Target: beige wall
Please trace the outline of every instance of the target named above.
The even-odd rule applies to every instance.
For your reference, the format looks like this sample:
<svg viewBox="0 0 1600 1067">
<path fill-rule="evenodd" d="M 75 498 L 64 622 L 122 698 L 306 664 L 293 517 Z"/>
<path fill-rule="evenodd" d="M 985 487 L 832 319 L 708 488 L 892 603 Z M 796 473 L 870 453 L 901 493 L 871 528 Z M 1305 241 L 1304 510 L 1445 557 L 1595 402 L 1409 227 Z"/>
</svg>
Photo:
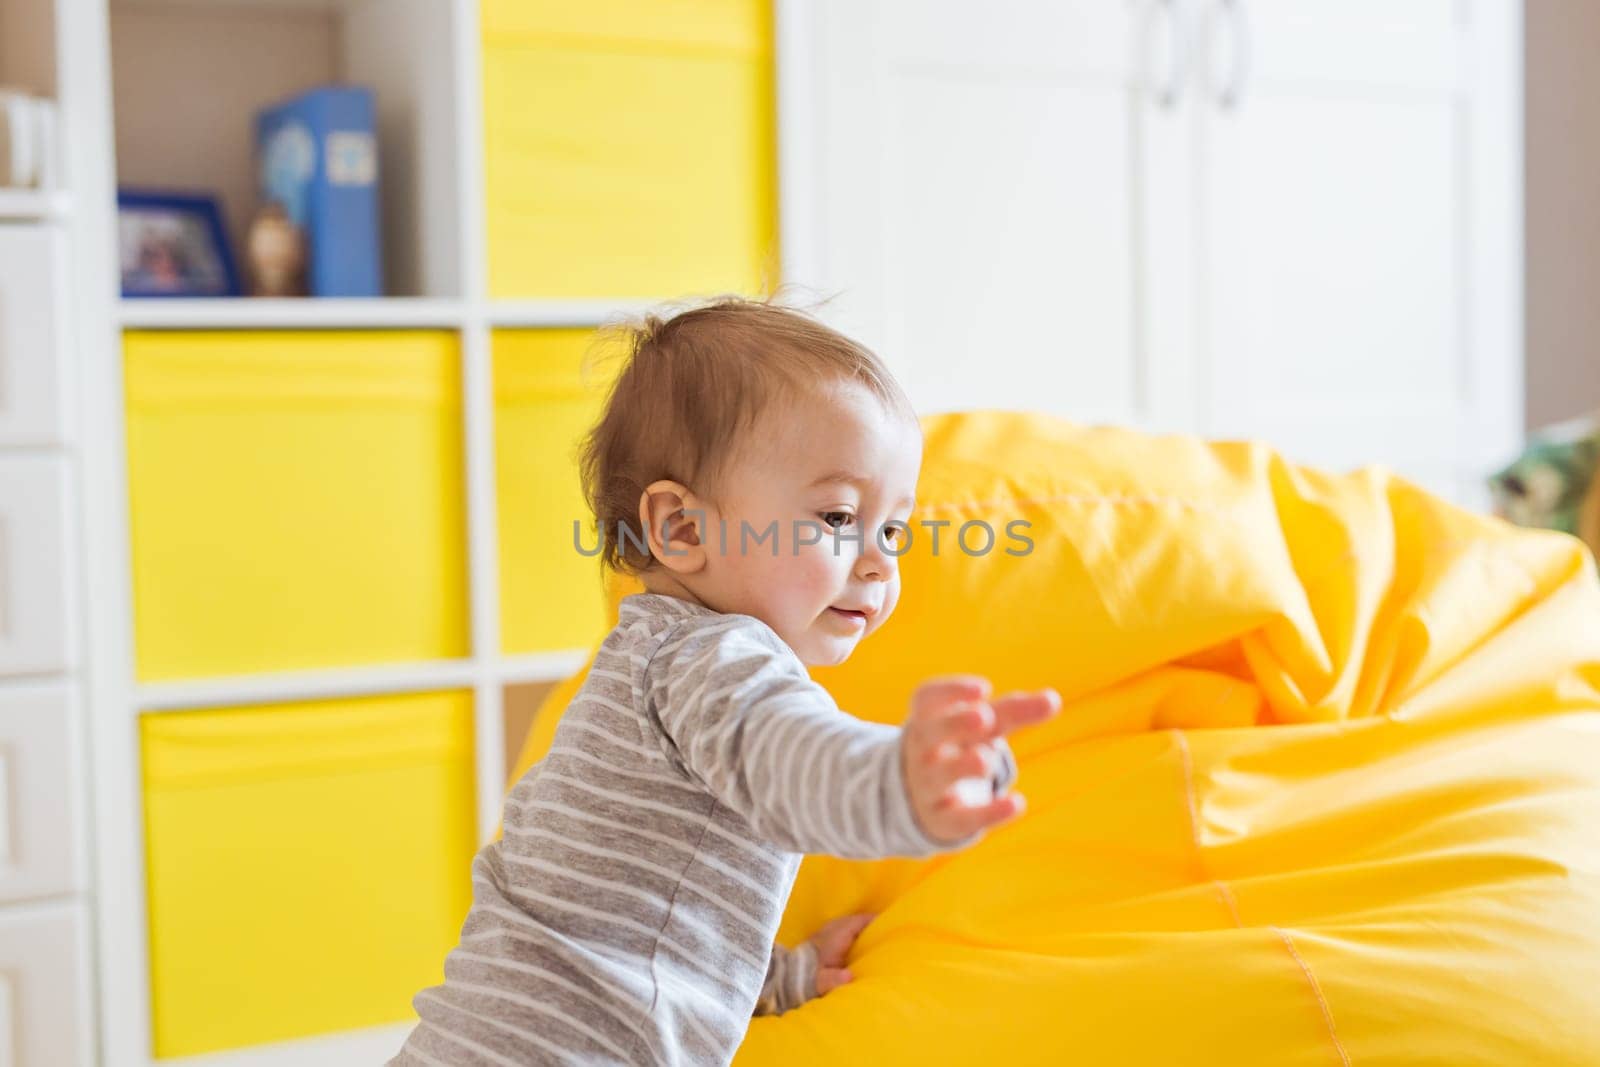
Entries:
<svg viewBox="0 0 1600 1067">
<path fill-rule="evenodd" d="M 326 12 L 181 8 L 114 3 L 110 4 L 117 173 L 119 184 L 163 190 L 189 190 L 220 194 L 235 260 L 241 260 L 243 236 L 256 206 L 253 120 L 257 110 L 337 76 L 338 21 Z"/>
<path fill-rule="evenodd" d="M 1531 429 L 1600 407 L 1600 0 L 1527 0 L 1525 7 L 1526 84 L 1526 266 L 1527 418 Z"/>
<path fill-rule="evenodd" d="M 44 96 L 54 96 L 54 13 L 52 4 L 42 4 L 35 0 L 0 0 L 0 88 L 17 89 Z"/>
</svg>

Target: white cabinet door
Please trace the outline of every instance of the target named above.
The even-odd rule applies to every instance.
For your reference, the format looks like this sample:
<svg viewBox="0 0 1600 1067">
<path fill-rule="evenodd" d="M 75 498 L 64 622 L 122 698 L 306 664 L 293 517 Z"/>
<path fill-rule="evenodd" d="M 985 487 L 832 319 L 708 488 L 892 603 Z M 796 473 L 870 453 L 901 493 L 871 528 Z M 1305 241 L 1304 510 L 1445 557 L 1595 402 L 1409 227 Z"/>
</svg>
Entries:
<svg viewBox="0 0 1600 1067">
<path fill-rule="evenodd" d="M 78 860 L 78 837 L 73 808 L 76 791 L 82 786 L 76 777 L 69 689 L 62 684 L 0 687 L 0 904 L 63 895 L 81 890 Z"/>
<path fill-rule="evenodd" d="M 85 1001 L 83 916 L 79 908 L 62 906 L 0 909 L 0 1063 L 22 1067 L 70 1067 L 87 1063 L 89 1019 Z"/>
<path fill-rule="evenodd" d="M 1200 8 L 1203 53 L 1201 131 L 1200 304 L 1208 311 L 1200 356 L 1207 434 L 1264 438 L 1298 460 L 1340 469 L 1378 460 L 1446 495 L 1458 496 L 1476 472 L 1464 459 L 1474 438 L 1493 438 L 1479 454 L 1510 447 L 1517 431 L 1520 394 L 1501 395 L 1520 358 L 1515 339 L 1491 325 L 1513 313 L 1516 287 L 1475 284 L 1475 258 L 1505 245 L 1495 225 L 1516 207 L 1501 184 L 1476 179 L 1473 143 L 1497 136 L 1495 101 L 1483 101 L 1484 71 L 1475 67 L 1475 43 L 1500 3 L 1447 0 L 1209 0 Z"/>
<path fill-rule="evenodd" d="M 60 440 L 63 432 L 59 314 L 58 298 L 62 288 L 63 261 L 60 235 L 51 227 L 35 225 L 0 225 L 0 445 L 53 443 Z"/>
<path fill-rule="evenodd" d="M 1152 415 L 1154 390 L 1172 380 L 1153 373 L 1142 320 L 1150 300 L 1144 248 L 1151 202 L 1182 197 L 1180 170 L 1146 166 L 1150 134 L 1183 142 L 1175 109 L 1164 111 L 1153 99 L 1143 67 L 1169 63 L 1176 47 L 1145 49 L 1142 43 L 1166 33 L 1172 5 L 1140 2 L 1001 0 L 976 6 L 965 0 L 836 0 L 819 5 L 815 33 L 818 211 L 821 237 L 817 277 L 794 279 L 834 296 L 824 315 L 884 354 L 923 411 L 987 407 L 1037 409 L 1083 420 L 1143 420 Z M 1166 261 L 1180 269 L 1187 261 L 1180 251 Z"/>
<path fill-rule="evenodd" d="M 0 453 L 0 676 L 57 672 L 69 665 L 69 644 L 67 630 L 67 463 L 63 458 L 31 455 L 7 456 Z"/>
</svg>

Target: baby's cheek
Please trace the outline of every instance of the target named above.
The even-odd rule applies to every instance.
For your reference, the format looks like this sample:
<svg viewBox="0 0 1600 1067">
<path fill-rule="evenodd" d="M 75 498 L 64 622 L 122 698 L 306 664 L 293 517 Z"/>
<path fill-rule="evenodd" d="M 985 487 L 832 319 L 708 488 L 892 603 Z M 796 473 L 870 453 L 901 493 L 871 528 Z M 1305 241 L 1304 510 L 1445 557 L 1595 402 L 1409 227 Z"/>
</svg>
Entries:
<svg viewBox="0 0 1600 1067">
<path fill-rule="evenodd" d="M 765 561 L 771 565 L 758 569 L 750 575 L 753 594 L 757 599 L 775 607 L 780 614 L 797 618 L 810 612 L 818 601 L 828 595 L 825 591 L 827 583 L 826 574 L 808 554 L 807 550 L 803 549 L 793 557 L 785 555 L 775 560 Z"/>
<path fill-rule="evenodd" d="M 887 584 L 884 601 L 881 610 L 874 620 L 876 624 L 875 629 L 882 626 L 889 618 L 898 604 L 901 588 L 901 579 L 897 573 Z"/>
<path fill-rule="evenodd" d="M 836 558 L 829 543 L 825 541 L 821 544 L 802 548 L 796 562 L 796 570 L 808 592 L 823 595 L 830 595 L 836 572 L 846 569 L 847 564 L 842 555 Z"/>
</svg>

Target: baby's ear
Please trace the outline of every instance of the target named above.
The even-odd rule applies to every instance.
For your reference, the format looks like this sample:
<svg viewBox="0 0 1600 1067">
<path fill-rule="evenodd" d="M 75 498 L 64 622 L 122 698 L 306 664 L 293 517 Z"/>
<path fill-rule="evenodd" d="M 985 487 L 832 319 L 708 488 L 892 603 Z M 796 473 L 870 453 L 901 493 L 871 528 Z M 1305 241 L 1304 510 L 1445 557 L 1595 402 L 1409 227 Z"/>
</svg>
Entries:
<svg viewBox="0 0 1600 1067">
<path fill-rule="evenodd" d="M 645 488 L 640 499 L 639 518 L 646 531 L 647 541 L 652 556 L 674 573 L 687 574 L 699 571 L 706 565 L 705 539 L 701 536 L 707 520 L 705 511 L 686 487 L 674 481 L 658 480 Z"/>
</svg>

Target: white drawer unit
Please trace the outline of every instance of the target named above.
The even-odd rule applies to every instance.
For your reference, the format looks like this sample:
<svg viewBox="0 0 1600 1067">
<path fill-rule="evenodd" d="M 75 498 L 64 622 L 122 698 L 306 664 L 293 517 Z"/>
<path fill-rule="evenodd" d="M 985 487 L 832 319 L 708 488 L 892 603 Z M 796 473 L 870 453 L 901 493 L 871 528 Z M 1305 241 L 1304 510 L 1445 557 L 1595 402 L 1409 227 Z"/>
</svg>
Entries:
<svg viewBox="0 0 1600 1067">
<path fill-rule="evenodd" d="M 63 287 L 62 237 L 53 226 L 0 224 L 0 445 L 30 445 L 59 443 L 64 434 L 60 350 L 61 315 L 58 300 Z"/>
<path fill-rule="evenodd" d="M 67 589 L 65 568 L 67 544 L 67 462 L 64 458 L 38 455 L 0 456 L 0 676 L 59 672 L 68 665 L 66 625 Z"/>
<path fill-rule="evenodd" d="M 65 685 L 0 686 L 0 904 L 63 895 L 81 890 L 74 803 L 77 783 L 71 690 Z"/>
<path fill-rule="evenodd" d="M 83 914 L 78 906 L 0 908 L 0 1067 L 74 1067 L 88 1063 L 88 1020 L 83 994 Z"/>
</svg>

